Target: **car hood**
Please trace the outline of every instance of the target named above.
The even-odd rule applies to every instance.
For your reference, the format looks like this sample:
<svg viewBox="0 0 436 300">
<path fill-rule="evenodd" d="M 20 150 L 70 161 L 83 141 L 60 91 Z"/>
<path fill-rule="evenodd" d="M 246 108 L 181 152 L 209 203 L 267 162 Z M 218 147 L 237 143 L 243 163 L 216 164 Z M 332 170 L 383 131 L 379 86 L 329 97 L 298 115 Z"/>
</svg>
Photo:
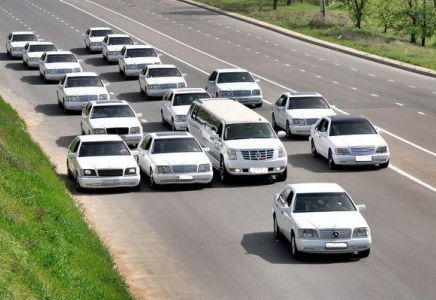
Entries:
<svg viewBox="0 0 436 300">
<path fill-rule="evenodd" d="M 137 126 L 141 127 L 141 125 L 137 117 L 124 117 L 122 118 L 108 118 L 90 119 L 91 126 L 94 128 L 113 128 L 128 127 Z"/>
<path fill-rule="evenodd" d="M 184 78 L 182 77 L 148 77 L 150 78 L 146 78 L 147 83 L 150 84 L 161 84 L 172 83 L 176 83 L 185 82 Z"/>
<path fill-rule="evenodd" d="M 330 136 L 330 140 L 334 143 L 335 146 L 340 147 L 344 147 L 365 146 L 369 146 L 376 145 L 374 146 L 386 145 L 386 143 L 384 139 L 378 134 L 359 134 L 357 135 L 352 135 L 334 136 Z"/>
<path fill-rule="evenodd" d="M 226 141 L 227 144 L 229 148 L 242 149 L 240 150 L 261 149 L 269 149 L 273 148 L 276 149 L 281 146 L 283 146 L 280 140 L 278 139 L 264 138 L 266 139 L 259 138 L 255 138 L 257 139 L 248 139 L 230 140 Z"/>
<path fill-rule="evenodd" d="M 89 37 L 89 40 L 92 42 L 101 42 L 103 41 L 105 37 L 103 36 L 101 37 Z"/>
<path fill-rule="evenodd" d="M 36 57 L 40 58 L 44 52 L 27 52 L 27 56 L 30 57 Z"/>
<path fill-rule="evenodd" d="M 46 63 L 45 65 L 46 69 L 67 69 L 71 68 L 72 69 L 76 68 L 80 68 L 80 64 L 78 62 L 72 63 L 63 62 L 61 63 Z"/>
<path fill-rule="evenodd" d="M 107 48 L 108 51 L 119 51 L 126 45 L 108 45 Z"/>
<path fill-rule="evenodd" d="M 325 116 L 333 115 L 337 114 L 331 109 L 300 109 L 294 110 L 287 110 L 288 114 L 293 118 L 300 118 L 305 119 L 314 118 L 318 119 Z"/>
<path fill-rule="evenodd" d="M 190 107 L 190 105 L 181 105 L 179 106 L 172 106 L 172 109 L 176 115 L 187 115 L 188 113 L 188 111 Z"/>
<path fill-rule="evenodd" d="M 13 42 L 9 43 L 11 44 L 11 47 L 24 47 L 28 42 L 29 41 L 25 41 L 21 42 Z"/>
<path fill-rule="evenodd" d="M 161 62 L 159 58 L 160 57 L 137 57 L 133 58 L 125 58 L 125 63 L 128 64 L 153 64 L 159 62 L 159 63 Z"/>
<path fill-rule="evenodd" d="M 223 83 L 217 84 L 217 87 L 221 90 L 247 90 L 260 89 L 259 85 L 255 82 L 238 82 L 236 83 Z"/>
<path fill-rule="evenodd" d="M 299 228 L 317 229 L 330 228 L 349 228 L 364 227 L 368 227 L 367 223 L 361 214 L 357 211 L 344 211 L 339 212 L 328 212 L 298 213 L 294 213 L 293 216 Z"/>
<path fill-rule="evenodd" d="M 66 95 L 94 95 L 99 94 L 97 95 L 104 94 L 108 94 L 108 92 L 106 88 L 104 87 L 79 87 L 75 88 L 65 88 L 64 90 Z"/>
<path fill-rule="evenodd" d="M 129 155 L 123 156 L 101 156 L 81 157 L 77 158 L 82 169 L 99 169 L 118 168 L 123 169 L 129 167 L 137 167 L 137 163 L 133 156 Z"/>
<path fill-rule="evenodd" d="M 190 165 L 205 164 L 209 164 L 210 161 L 204 152 L 197 152 L 193 153 L 182 153 L 152 154 L 152 159 L 156 165 Z"/>
</svg>

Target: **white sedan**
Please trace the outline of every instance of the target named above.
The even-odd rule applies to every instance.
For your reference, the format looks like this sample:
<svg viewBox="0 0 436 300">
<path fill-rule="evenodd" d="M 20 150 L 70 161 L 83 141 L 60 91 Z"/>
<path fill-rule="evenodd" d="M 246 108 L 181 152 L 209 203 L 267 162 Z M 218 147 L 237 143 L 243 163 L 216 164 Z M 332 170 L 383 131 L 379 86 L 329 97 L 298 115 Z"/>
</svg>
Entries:
<svg viewBox="0 0 436 300">
<path fill-rule="evenodd" d="M 81 130 L 81 135 L 107 134 L 109 135 L 113 134 L 120 135 L 123 140 L 129 145 L 138 145 L 142 139 L 143 135 L 143 129 L 139 119 L 143 115 L 140 113 L 136 113 L 126 101 L 122 100 L 110 100 L 108 101 L 90 101 L 82 111 Z"/>
<path fill-rule="evenodd" d="M 88 28 L 84 35 L 84 41 L 86 49 L 90 52 L 98 51 L 102 51 L 102 42 L 106 35 L 110 34 L 114 34 L 113 30 L 111 28 L 107 27 L 91 27 L 89 28 Z"/>
<path fill-rule="evenodd" d="M 141 93 L 145 94 L 146 99 L 153 97 L 161 97 L 165 94 L 168 89 L 177 88 L 183 88 L 188 86 L 184 78 L 187 74 L 182 74 L 178 68 L 174 65 L 165 64 L 163 65 L 151 65 L 145 66 L 143 70 L 139 73 L 139 85 Z"/>
<path fill-rule="evenodd" d="M 186 120 L 189 108 L 191 104 L 194 100 L 205 98 L 211 98 L 210 94 L 201 88 L 181 88 L 179 89 L 171 89 L 167 91 L 163 97 L 163 100 L 161 110 L 161 117 L 163 124 L 167 123 L 171 125 L 173 131 L 178 130 L 187 130 L 187 120 Z"/>
<path fill-rule="evenodd" d="M 106 87 L 110 85 L 109 83 L 103 83 L 102 81 L 95 72 L 84 72 L 80 73 L 67 73 L 60 81 L 57 88 L 57 98 L 59 106 L 62 106 L 64 111 L 66 114 L 71 110 L 81 111 L 89 101 L 98 100 L 108 100 L 110 97 L 109 93 Z"/>
<path fill-rule="evenodd" d="M 151 188 L 157 188 L 158 185 L 179 184 L 200 184 L 211 187 L 213 183 L 213 174 L 212 165 L 205 153 L 208 149 L 202 148 L 195 138 L 189 132 L 159 132 L 157 133 L 150 133 L 145 136 L 138 149 L 138 163 L 141 169 L 149 178 Z"/>
<path fill-rule="evenodd" d="M 21 58 L 22 56 L 22 51 L 27 42 L 36 41 L 40 41 L 33 32 L 29 31 L 14 31 L 9 34 L 6 40 L 6 51 L 8 55 L 14 58 L 17 57 Z"/>
<path fill-rule="evenodd" d="M 77 192 L 80 192 L 87 188 L 104 189 L 108 188 L 129 187 L 139 191 L 140 185 L 140 171 L 135 157 L 133 156 L 128 147 L 118 135 L 89 135 L 85 136 L 77 136 L 68 147 L 67 166 L 67 173 L 68 177 L 75 180 Z"/>
<path fill-rule="evenodd" d="M 125 79 L 132 76 L 138 76 L 141 70 L 147 65 L 162 65 L 159 55 L 152 46 L 146 45 L 129 45 L 123 47 L 120 52 L 119 57 L 119 72 L 124 75 Z"/>
<path fill-rule="evenodd" d="M 77 73 L 82 72 L 82 68 L 79 61 L 71 51 L 53 51 L 49 52 L 44 52 L 41 57 L 39 61 L 39 69 L 40 77 L 46 81 L 44 82 L 53 81 L 58 81 L 68 73 Z"/>
<path fill-rule="evenodd" d="M 376 130 L 369 120 L 363 116 L 359 115 L 337 115 L 335 116 L 326 116 L 321 119 L 311 127 L 309 141 L 311 145 L 312 156 L 316 157 L 320 155 L 328 159 L 328 164 L 329 168 L 333 169 L 340 165 L 379 165 L 380 168 L 385 168 L 389 166 L 390 155 L 388 146 L 386 142 L 380 135 L 382 131 Z"/>
<path fill-rule="evenodd" d="M 129 35 L 125 34 L 109 34 L 104 37 L 102 44 L 102 53 L 103 57 L 108 63 L 113 62 L 118 62 L 119 53 L 124 46 L 129 45 L 134 45 L 135 43 L 133 40 Z"/>
<path fill-rule="evenodd" d="M 50 42 L 28 42 L 24 47 L 22 51 L 22 56 L 23 64 L 27 66 L 27 68 L 38 67 L 38 63 L 40 59 L 40 58 L 44 52 L 54 51 L 58 51 L 57 47 L 52 43 Z"/>
<path fill-rule="evenodd" d="M 284 237 L 291 242 L 291 253 L 297 259 L 302 252 L 330 254 L 339 253 L 357 253 L 360 258 L 366 257 L 370 254 L 371 242 L 370 228 L 360 212 L 366 209 L 366 205 L 356 205 L 344 189 L 335 183 L 304 183 L 300 184 L 289 184 L 274 196 L 272 210 L 274 234 L 276 239 Z"/>
<path fill-rule="evenodd" d="M 295 135 L 310 135 L 310 127 L 323 116 L 334 115 L 336 114 L 323 96 L 315 92 L 286 92 L 281 94 L 279 98 L 272 103 L 272 124 L 274 128 L 280 128 L 285 129 L 288 138 L 291 138 Z"/>
</svg>

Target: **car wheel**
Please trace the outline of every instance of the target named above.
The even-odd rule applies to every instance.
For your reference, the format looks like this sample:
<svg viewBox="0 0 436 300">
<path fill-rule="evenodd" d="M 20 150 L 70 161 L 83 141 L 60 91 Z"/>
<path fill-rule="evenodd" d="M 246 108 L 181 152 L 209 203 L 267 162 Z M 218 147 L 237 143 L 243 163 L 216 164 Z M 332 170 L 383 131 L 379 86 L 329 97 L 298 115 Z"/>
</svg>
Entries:
<svg viewBox="0 0 436 300">
<path fill-rule="evenodd" d="M 85 131 L 84 130 L 82 126 L 81 128 L 81 135 L 86 135 Z"/>
<path fill-rule="evenodd" d="M 155 182 L 153 177 L 153 173 L 152 169 L 150 169 L 150 173 L 149 178 L 150 187 L 155 190 L 158 189 L 158 188 Z"/>
<path fill-rule="evenodd" d="M 146 86 L 144 89 L 145 99 L 148 100 L 150 99 L 150 95 L 149 97 L 148 92 Z"/>
<path fill-rule="evenodd" d="M 385 163 L 379 164 L 379 167 L 382 168 L 387 168 L 389 165 L 389 160 Z"/>
<path fill-rule="evenodd" d="M 67 159 L 67 178 L 72 179 L 74 178 L 69 167 L 69 164 Z"/>
<path fill-rule="evenodd" d="M 166 123 L 166 121 L 163 114 L 163 113 L 162 109 L 160 113 L 161 113 L 161 120 L 164 126 Z"/>
<path fill-rule="evenodd" d="M 43 78 L 43 75 L 40 70 L 39 73 L 40 78 Z"/>
<path fill-rule="evenodd" d="M 119 67 L 119 74 L 121 74 L 122 76 L 123 72 L 120 66 Z"/>
<path fill-rule="evenodd" d="M 29 65 L 28 60 L 26 63 L 27 69 L 31 69 L 31 66 Z"/>
<path fill-rule="evenodd" d="M 225 164 L 223 158 L 221 158 L 220 163 L 220 179 L 222 183 L 227 183 L 229 180 L 231 175 L 230 175 L 226 169 Z"/>
<path fill-rule="evenodd" d="M 22 62 L 25 67 L 27 65 L 24 59 L 23 60 Z"/>
<path fill-rule="evenodd" d="M 275 215 L 273 215 L 273 224 L 274 236 L 276 240 L 280 240 L 282 238 L 282 234 L 279 227 L 277 220 Z"/>
<path fill-rule="evenodd" d="M 208 183 L 206 185 L 207 188 L 212 188 L 213 186 L 213 177 L 212 180 Z"/>
<path fill-rule="evenodd" d="M 291 238 L 291 253 L 294 258 L 297 259 L 301 256 L 301 252 L 298 250 L 295 239 L 295 235 L 292 231 Z"/>
<path fill-rule="evenodd" d="M 368 249 L 363 251 L 359 251 L 358 253 L 358 257 L 361 258 L 365 258 L 369 256 L 370 252 L 370 248 Z"/>
<path fill-rule="evenodd" d="M 259 108 L 262 107 L 263 103 L 263 100 L 261 103 L 257 104 L 254 105 L 255 108 Z"/>
<path fill-rule="evenodd" d="M 44 76 L 44 81 L 45 83 L 49 83 L 49 81 L 46 76 L 46 74 L 44 71 L 43 78 Z"/>
<path fill-rule="evenodd" d="M 272 125 L 273 129 L 278 129 L 278 128 L 275 117 L 274 113 L 272 113 Z"/>
<path fill-rule="evenodd" d="M 172 131 L 176 131 L 174 118 L 172 118 L 171 121 L 171 125 Z"/>
<path fill-rule="evenodd" d="M 79 176 L 77 172 L 76 175 L 76 181 L 75 179 L 76 185 L 76 191 L 79 192 L 83 192 L 84 190 L 84 189 L 80 184 L 79 180 Z"/>
<path fill-rule="evenodd" d="M 66 115 L 69 114 L 69 109 L 66 108 L 66 105 L 64 100 L 63 102 L 63 111 Z"/>
<path fill-rule="evenodd" d="M 284 171 L 282 171 L 284 172 L 278 175 L 276 175 L 276 180 L 277 182 L 281 182 L 286 181 L 287 177 L 287 166 Z"/>
<path fill-rule="evenodd" d="M 291 139 L 292 137 L 293 139 L 293 135 L 290 129 L 290 125 L 288 120 L 286 123 L 286 136 Z"/>
<path fill-rule="evenodd" d="M 332 151 L 330 150 L 329 149 L 328 158 L 328 165 L 330 169 L 335 169 L 337 166 L 333 159 Z"/>
<path fill-rule="evenodd" d="M 11 53 L 7 47 L 6 46 L 6 51 L 8 56 L 11 56 Z"/>
<path fill-rule="evenodd" d="M 128 77 L 125 69 L 123 70 L 124 78 L 125 79 L 127 80 L 129 77 Z"/>
<path fill-rule="evenodd" d="M 57 94 L 58 106 L 61 107 L 62 105 L 62 103 L 59 97 L 59 94 Z"/>
<path fill-rule="evenodd" d="M 315 144 L 313 140 L 311 140 L 311 151 L 312 157 L 317 158 L 319 156 L 317 151 L 316 148 Z"/>
</svg>

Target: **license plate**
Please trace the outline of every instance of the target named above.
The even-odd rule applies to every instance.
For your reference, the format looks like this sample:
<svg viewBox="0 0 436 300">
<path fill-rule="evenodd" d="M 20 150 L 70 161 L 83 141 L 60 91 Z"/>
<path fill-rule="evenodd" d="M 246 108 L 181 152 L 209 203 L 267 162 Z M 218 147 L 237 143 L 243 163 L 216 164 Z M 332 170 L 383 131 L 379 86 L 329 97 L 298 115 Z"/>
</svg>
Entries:
<svg viewBox="0 0 436 300">
<path fill-rule="evenodd" d="M 259 174 L 263 174 L 268 173 L 268 168 L 250 168 L 249 171 L 251 173 Z"/>
<path fill-rule="evenodd" d="M 179 178 L 179 180 L 192 180 L 193 178 L 193 176 L 189 175 L 180 175 Z"/>
<path fill-rule="evenodd" d="M 343 242 L 329 242 L 325 244 L 325 248 L 328 249 L 346 249 L 348 246 L 348 244 Z"/>
<path fill-rule="evenodd" d="M 119 183 L 119 179 L 106 179 L 102 180 L 102 185 L 118 185 Z"/>
<path fill-rule="evenodd" d="M 357 162 L 368 162 L 372 161 L 372 156 L 368 155 L 364 156 L 356 156 L 356 158 L 355 158 Z"/>
</svg>

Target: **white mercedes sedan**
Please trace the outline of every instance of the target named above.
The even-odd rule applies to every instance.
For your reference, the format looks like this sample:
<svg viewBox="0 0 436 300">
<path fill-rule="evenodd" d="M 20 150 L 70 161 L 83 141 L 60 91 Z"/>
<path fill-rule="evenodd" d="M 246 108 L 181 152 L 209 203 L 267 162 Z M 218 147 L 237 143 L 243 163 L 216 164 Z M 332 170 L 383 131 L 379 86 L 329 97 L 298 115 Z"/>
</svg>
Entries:
<svg viewBox="0 0 436 300">
<path fill-rule="evenodd" d="M 119 71 L 124 77 L 126 79 L 129 77 L 138 76 L 141 70 L 147 65 L 161 65 L 160 54 L 158 54 L 152 46 L 148 45 L 127 45 L 122 48 L 119 55 Z"/>
<path fill-rule="evenodd" d="M 27 66 L 27 68 L 39 67 L 38 66 L 38 61 L 39 63 L 40 58 L 44 52 L 54 51 L 58 51 L 57 47 L 52 43 L 50 42 L 28 42 L 24 47 L 22 51 L 22 56 L 23 64 Z"/>
<path fill-rule="evenodd" d="M 380 136 L 381 130 L 376 130 L 370 121 L 362 115 L 337 115 L 335 116 L 326 116 L 321 119 L 311 127 L 310 132 L 309 140 L 313 157 L 321 156 L 327 158 L 329 168 L 333 169 L 340 165 L 351 165 L 355 166 L 362 165 L 377 165 L 381 168 L 387 168 L 389 164 L 390 154 L 388 146 L 385 140 Z"/>
<path fill-rule="evenodd" d="M 108 63 L 113 62 L 118 62 L 119 53 L 124 46 L 127 45 L 134 45 L 135 43 L 131 37 L 129 35 L 125 34 L 109 34 L 104 37 L 102 44 L 102 53 L 103 57 Z"/>
<path fill-rule="evenodd" d="M 21 58 L 22 56 L 22 51 L 27 42 L 36 41 L 34 42 L 40 41 L 34 33 L 30 31 L 15 31 L 8 34 L 6 41 L 6 50 L 7 54 L 13 58 Z"/>
<path fill-rule="evenodd" d="M 139 191 L 140 187 L 140 171 L 135 158 L 132 154 L 128 147 L 118 135 L 89 135 L 85 136 L 77 136 L 68 147 L 67 164 L 67 173 L 68 177 L 75 180 L 76 188 L 79 193 L 86 189 L 99 189 L 129 187 Z"/>
<path fill-rule="evenodd" d="M 113 30 L 111 28 L 107 27 L 91 27 L 89 28 L 88 28 L 84 35 L 84 41 L 86 49 L 90 52 L 98 51 L 102 51 L 102 42 L 106 35 L 110 34 L 114 34 Z"/>
<path fill-rule="evenodd" d="M 41 57 L 39 61 L 39 69 L 40 77 L 44 79 L 45 82 L 52 81 L 58 81 L 68 73 L 78 73 L 82 72 L 82 68 L 79 61 L 71 51 L 53 51 L 49 52 L 44 52 Z"/>
<path fill-rule="evenodd" d="M 161 97 L 165 94 L 168 89 L 177 88 L 183 88 L 188 86 L 184 78 L 187 74 L 182 74 L 178 68 L 174 65 L 165 64 L 163 65 L 148 65 L 143 68 L 139 75 L 139 84 L 140 92 L 145 95 L 146 99 L 153 97 Z"/>
<path fill-rule="evenodd" d="M 107 100 L 111 97 L 106 87 L 111 83 L 103 83 L 102 81 L 95 72 L 83 72 L 79 73 L 67 73 L 60 81 L 57 87 L 57 97 L 58 105 L 61 106 L 66 114 L 71 110 L 80 111 L 84 108 L 89 101 L 102 100 Z"/>
<path fill-rule="evenodd" d="M 213 186 L 213 172 L 211 162 L 204 152 L 210 150 L 207 148 L 202 148 L 195 138 L 189 132 L 159 132 L 155 133 L 150 133 L 145 136 L 138 149 L 138 163 L 140 168 L 149 178 L 151 188 L 156 189 L 159 185 L 180 184 L 200 184 L 209 187 Z"/>
<path fill-rule="evenodd" d="M 366 205 L 356 205 L 346 191 L 336 183 L 303 183 L 301 184 L 289 184 L 274 196 L 272 210 L 274 234 L 276 239 L 285 238 L 290 241 L 292 257 L 298 258 L 302 252 L 309 253 L 335 254 L 344 253 L 357 253 L 360 258 L 369 257 L 371 245 L 370 228 L 360 212 L 366 209 Z"/>
</svg>

